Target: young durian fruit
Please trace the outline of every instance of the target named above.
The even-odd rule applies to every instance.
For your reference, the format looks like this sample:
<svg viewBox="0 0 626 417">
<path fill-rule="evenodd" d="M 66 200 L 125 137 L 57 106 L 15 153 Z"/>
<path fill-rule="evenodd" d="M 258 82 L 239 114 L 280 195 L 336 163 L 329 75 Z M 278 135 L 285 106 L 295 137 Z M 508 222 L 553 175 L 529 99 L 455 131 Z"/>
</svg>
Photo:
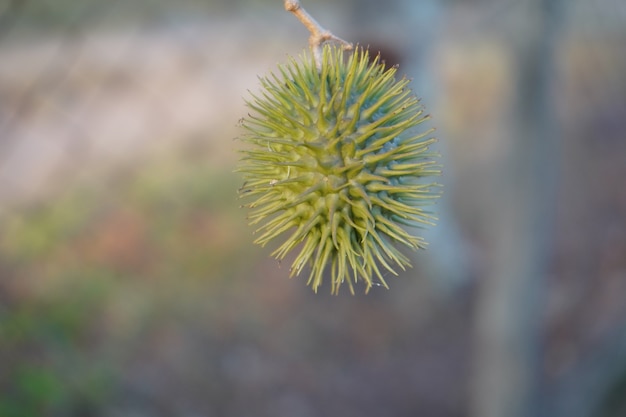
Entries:
<svg viewBox="0 0 626 417">
<path fill-rule="evenodd" d="M 395 267 L 410 267 L 410 261 L 396 246 L 404 245 L 414 249 L 425 248 L 426 242 L 405 229 L 432 225 L 435 218 L 427 209 L 438 196 L 438 185 L 424 179 L 440 174 L 435 155 L 428 147 L 436 140 L 429 137 L 433 129 L 419 133 L 413 129 L 427 119 L 417 98 L 407 87 L 407 78 L 396 79 L 396 68 L 386 68 L 376 56 L 372 61 L 367 51 L 359 47 L 346 58 L 341 47 L 324 45 L 320 70 L 309 53 L 278 67 L 279 73 L 260 78 L 262 91 L 246 103 L 252 112 L 241 121 L 245 132 L 241 138 L 248 146 L 242 153 L 238 169 L 243 174 L 245 182 L 240 191 L 241 196 L 253 200 L 248 203 L 250 225 L 257 225 L 255 243 L 263 246 L 272 241 L 279 241 L 272 255 L 281 261 L 292 250 L 298 251 L 290 269 L 291 277 L 308 270 L 308 283 L 316 293 L 322 283 L 326 266 L 330 266 L 330 290 L 335 295 L 345 281 L 353 295 L 356 282 L 363 279 L 366 293 L 374 284 L 389 288 L 384 277 L 387 271 L 396 274 Z"/>
</svg>

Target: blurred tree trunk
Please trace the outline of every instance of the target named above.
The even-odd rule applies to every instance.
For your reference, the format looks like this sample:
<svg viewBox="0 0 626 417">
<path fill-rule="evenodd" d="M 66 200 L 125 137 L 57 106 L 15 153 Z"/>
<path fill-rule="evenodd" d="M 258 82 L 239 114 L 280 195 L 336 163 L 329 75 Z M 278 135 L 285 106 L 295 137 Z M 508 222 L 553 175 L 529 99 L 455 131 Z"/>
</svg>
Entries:
<svg viewBox="0 0 626 417">
<path fill-rule="evenodd" d="M 559 155 L 553 88 L 558 20 L 561 15 L 557 10 L 560 0 L 529 0 L 510 14 L 511 46 L 515 71 L 514 78 L 516 82 L 512 105 L 507 154 L 493 169 L 492 198 L 490 218 L 491 258 L 488 272 L 479 289 L 473 370 L 471 415 L 477 417 L 537 417 L 544 412 L 541 402 L 541 340 L 546 268 L 553 244 L 554 217 L 556 208 L 555 194 Z"/>
<path fill-rule="evenodd" d="M 471 271 L 467 247 L 458 226 L 452 205 L 454 167 L 449 162 L 443 126 L 438 126 L 438 115 L 433 113 L 433 125 L 437 126 L 436 136 L 441 138 L 432 148 L 440 154 L 443 167 L 442 179 L 437 180 L 443 184 L 443 193 L 435 208 L 438 219 L 437 226 L 419 232 L 429 243 L 428 251 L 416 254 L 417 264 L 425 268 L 437 288 L 445 294 L 451 294 L 469 282 Z M 402 0 L 402 13 L 408 16 L 407 36 L 414 40 L 407 51 L 409 59 L 405 68 L 408 76 L 413 77 L 413 87 L 426 107 L 426 113 L 430 113 L 431 109 L 442 109 L 437 101 L 440 97 L 436 94 L 441 91 L 440 81 L 435 68 L 435 55 L 438 50 L 444 10 L 441 0 Z"/>
</svg>

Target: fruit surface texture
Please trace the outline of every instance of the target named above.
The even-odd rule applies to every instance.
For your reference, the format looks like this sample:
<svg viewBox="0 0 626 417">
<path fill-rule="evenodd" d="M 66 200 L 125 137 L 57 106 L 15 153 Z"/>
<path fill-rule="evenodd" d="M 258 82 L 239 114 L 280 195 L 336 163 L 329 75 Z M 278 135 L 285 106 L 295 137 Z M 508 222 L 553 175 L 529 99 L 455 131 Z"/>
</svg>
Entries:
<svg viewBox="0 0 626 417">
<path fill-rule="evenodd" d="M 330 291 L 336 294 L 345 283 L 353 294 L 357 283 L 363 281 L 366 293 L 374 284 L 388 287 L 385 277 L 410 265 L 410 259 L 399 249 L 403 246 L 415 249 L 425 248 L 426 242 L 414 233 L 423 227 L 433 225 L 435 218 L 430 210 L 439 193 L 439 187 L 431 178 L 440 174 L 436 154 L 429 149 L 436 139 L 430 137 L 432 130 L 418 129 L 427 118 L 418 99 L 408 87 L 409 79 L 396 79 L 396 67 L 389 68 L 360 47 L 351 53 L 327 44 L 324 48 L 321 69 L 317 69 L 313 58 L 307 54 L 278 66 L 278 71 L 260 79 L 261 89 L 246 102 L 250 112 L 242 121 L 244 147 L 238 168 L 245 179 L 239 195 L 245 199 L 250 224 L 255 225 L 256 243 L 264 246 L 270 242 L 277 246 L 271 255 L 282 261 L 292 250 L 296 254 L 289 269 L 292 276 L 308 273 L 308 283 L 316 292 L 325 279 L 330 280 Z"/>
</svg>

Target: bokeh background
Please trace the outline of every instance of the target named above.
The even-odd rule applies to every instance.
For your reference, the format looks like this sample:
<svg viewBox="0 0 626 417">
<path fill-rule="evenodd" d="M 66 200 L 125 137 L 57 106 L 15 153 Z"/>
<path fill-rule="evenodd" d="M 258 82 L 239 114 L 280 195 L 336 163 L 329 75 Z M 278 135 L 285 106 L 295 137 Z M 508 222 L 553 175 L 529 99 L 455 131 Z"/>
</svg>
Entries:
<svg viewBox="0 0 626 417">
<path fill-rule="evenodd" d="M 152 416 L 214 417 L 245 416 L 619 417 L 626 415 L 626 4 L 619 0 L 439 0 L 383 0 L 303 1 L 309 12 L 339 36 L 379 51 L 388 64 L 398 64 L 431 115 L 443 161 L 445 193 L 438 205 L 439 226 L 426 232 L 430 249 L 412 256 L 415 268 L 389 279 L 391 289 L 375 288 L 367 295 L 312 293 L 302 278 L 288 279 L 288 267 L 269 258 L 270 248 L 256 248 L 237 195 L 241 180 L 236 173 L 238 120 L 245 115 L 244 98 L 260 87 L 257 78 L 306 48 L 308 33 L 278 0 L 117 0 L 0 0 L 0 417 L 61 416 L 145 417 Z"/>
</svg>

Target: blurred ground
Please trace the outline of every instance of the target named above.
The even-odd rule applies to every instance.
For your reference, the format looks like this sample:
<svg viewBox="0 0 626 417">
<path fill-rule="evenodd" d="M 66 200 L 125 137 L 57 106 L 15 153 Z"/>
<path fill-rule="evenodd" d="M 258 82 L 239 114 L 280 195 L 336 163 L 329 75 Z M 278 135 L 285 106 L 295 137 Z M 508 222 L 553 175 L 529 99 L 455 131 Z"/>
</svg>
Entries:
<svg viewBox="0 0 626 417">
<path fill-rule="evenodd" d="M 240 180 L 235 173 L 237 121 L 246 112 L 242 98 L 258 87 L 256 77 L 305 47 L 307 33 L 275 2 L 182 2 L 177 8 L 149 2 L 100 4 L 67 0 L 62 2 L 4 1 L 0 9 L 0 416 L 444 416 L 469 416 L 475 295 L 491 253 L 486 212 L 499 202 L 488 199 L 489 167 L 503 154 L 509 125 L 502 112 L 514 91 L 510 49 L 498 32 L 516 8 L 492 8 L 490 2 L 445 3 L 432 64 L 439 83 L 428 104 L 445 150 L 453 186 L 446 188 L 470 261 L 469 280 L 450 292 L 441 292 L 435 277 L 420 266 L 390 281 L 391 290 L 375 289 L 367 296 L 312 294 L 300 279 L 288 279 L 288 270 L 269 258 L 269 250 L 256 248 L 236 194 Z M 544 386 L 573 404 L 580 393 L 571 380 L 595 375 L 608 365 L 616 372 L 589 416 L 617 417 L 625 414 L 626 362 L 603 363 L 601 354 L 626 335 L 626 68 L 624 8 L 605 0 L 590 8 L 573 1 L 559 54 L 557 76 L 559 140 L 557 212 L 546 293 L 543 346 Z M 385 34 L 352 21 L 345 32 L 360 34 L 401 58 L 409 41 L 391 27 Z M 310 10 L 333 29 L 353 10 L 346 4 L 331 12 L 327 1 Z M 403 10 L 400 2 L 378 17 L 383 21 L 398 19 Z"/>
</svg>

